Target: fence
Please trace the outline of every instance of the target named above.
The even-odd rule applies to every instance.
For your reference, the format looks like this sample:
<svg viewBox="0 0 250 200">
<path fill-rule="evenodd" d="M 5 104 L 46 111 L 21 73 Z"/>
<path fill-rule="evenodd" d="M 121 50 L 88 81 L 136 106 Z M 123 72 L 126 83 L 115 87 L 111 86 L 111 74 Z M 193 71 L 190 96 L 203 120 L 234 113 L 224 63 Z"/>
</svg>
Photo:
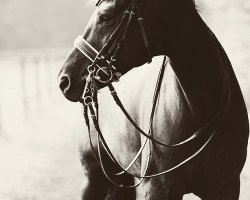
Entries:
<svg viewBox="0 0 250 200">
<path fill-rule="evenodd" d="M 40 114 L 45 109 L 52 109 L 52 102 L 56 101 L 57 97 L 61 96 L 57 84 L 57 75 L 62 62 L 65 57 L 65 50 L 59 50 L 41 51 L 36 50 L 32 51 L 11 51 L 2 53 L 0 59 L 0 132 L 12 131 L 13 129 L 18 129 L 30 119 Z"/>
</svg>

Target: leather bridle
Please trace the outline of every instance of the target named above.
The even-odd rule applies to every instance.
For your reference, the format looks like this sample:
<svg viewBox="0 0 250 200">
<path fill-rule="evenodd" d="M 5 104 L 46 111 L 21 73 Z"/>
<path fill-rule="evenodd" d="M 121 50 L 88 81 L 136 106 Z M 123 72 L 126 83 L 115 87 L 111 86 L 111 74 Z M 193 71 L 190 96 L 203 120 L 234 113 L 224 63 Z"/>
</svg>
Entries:
<svg viewBox="0 0 250 200">
<path fill-rule="evenodd" d="M 88 128 L 90 142 L 93 153 L 103 172 L 109 181 L 118 186 L 131 188 L 136 187 L 146 178 L 155 177 L 170 172 L 183 165 L 196 156 L 202 151 L 213 137 L 215 133 L 221 124 L 228 107 L 230 99 L 230 85 L 228 79 L 228 89 L 225 105 L 215 114 L 213 118 L 191 136 L 183 141 L 175 144 L 165 144 L 155 139 L 152 133 L 153 121 L 162 81 L 165 69 L 168 61 L 165 55 L 155 89 L 155 90 L 149 123 L 149 129 L 148 133 L 144 132 L 134 121 L 125 109 L 116 92 L 112 84 L 113 81 L 118 81 L 121 75 L 117 70 L 115 64 L 119 51 L 126 36 L 133 19 L 137 16 L 137 20 L 141 31 L 145 46 L 147 50 L 149 61 L 152 59 L 149 43 L 143 24 L 143 19 L 140 10 L 140 0 L 132 0 L 128 7 L 124 12 L 120 23 L 100 51 L 98 51 L 81 36 L 81 35 L 77 37 L 73 45 L 92 62 L 87 68 L 88 74 L 82 98 L 80 101 L 84 107 L 84 116 L 86 124 Z M 125 169 L 117 160 L 112 153 L 107 144 L 101 130 L 99 125 L 97 88 L 96 81 L 106 84 L 108 87 L 114 100 L 137 131 L 143 135 L 145 139 L 136 155 L 129 165 Z M 146 176 L 151 153 L 150 145 L 149 141 L 162 146 L 171 148 L 180 146 L 190 142 L 199 136 L 210 127 L 214 127 L 211 132 L 206 141 L 193 155 L 171 168 L 163 172 Z M 146 145 L 148 145 L 149 152 L 147 158 L 145 169 L 140 175 L 132 174 L 129 171 L 142 153 Z M 118 176 L 124 174 L 124 173 L 139 178 L 139 182 L 133 185 L 124 185 L 113 180 L 110 175 L 114 175 Z M 102 159 L 101 149 L 100 145 L 102 145 L 108 155 L 114 163 L 121 171 L 116 173 L 106 170 Z M 97 153 L 94 147 L 91 139 L 89 117 L 89 112 L 97 133 Z M 218 49 L 222 50 L 225 62 L 229 62 L 222 47 L 218 45 Z M 215 35 L 211 32 L 213 40 L 217 41 Z"/>
</svg>

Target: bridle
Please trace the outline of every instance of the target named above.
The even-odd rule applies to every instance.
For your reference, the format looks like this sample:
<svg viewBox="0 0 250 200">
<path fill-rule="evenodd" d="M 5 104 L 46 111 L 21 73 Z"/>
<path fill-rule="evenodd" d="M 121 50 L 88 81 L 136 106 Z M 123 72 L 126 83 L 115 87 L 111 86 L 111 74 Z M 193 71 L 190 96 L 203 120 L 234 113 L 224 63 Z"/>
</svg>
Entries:
<svg viewBox="0 0 250 200">
<path fill-rule="evenodd" d="M 128 30 L 136 14 L 137 15 L 137 19 L 142 35 L 145 46 L 147 51 L 148 57 L 148 62 L 151 62 L 152 57 L 147 36 L 146 35 L 145 29 L 143 25 L 143 19 L 141 16 L 140 6 L 139 5 L 141 0 L 132 0 L 128 7 L 124 12 L 122 18 L 120 22 L 105 44 L 99 52 L 86 41 L 81 35 L 77 37 L 73 45 L 84 54 L 92 63 L 92 64 L 88 66 L 88 70 L 89 74 L 92 74 L 93 78 L 105 84 L 113 81 L 117 81 L 121 75 L 114 66 L 115 61 L 116 62 L 118 54 L 123 43 L 127 35 Z"/>
<path fill-rule="evenodd" d="M 141 31 L 145 46 L 147 50 L 149 61 L 151 61 L 152 57 L 149 44 L 143 23 L 143 19 L 140 10 L 140 0 L 132 0 L 128 7 L 124 12 L 120 23 L 100 51 L 98 51 L 81 36 L 81 35 L 77 37 L 73 45 L 93 63 L 87 67 L 88 74 L 82 98 L 80 101 L 84 107 L 84 116 L 86 124 L 88 128 L 90 143 L 94 155 L 104 174 L 110 182 L 120 187 L 125 187 L 130 188 L 137 187 L 146 178 L 150 178 L 162 175 L 172 171 L 188 162 L 200 153 L 207 145 L 212 138 L 222 122 L 230 101 L 230 85 L 228 82 L 227 96 L 225 106 L 222 106 L 210 121 L 208 122 L 191 136 L 183 141 L 175 144 L 165 144 L 155 139 L 152 132 L 153 121 L 162 81 L 165 69 L 168 61 L 165 55 L 155 88 L 149 124 L 149 129 L 148 133 L 144 132 L 134 121 L 125 109 L 116 92 L 112 84 L 113 81 L 118 81 L 121 75 L 117 70 L 115 64 L 120 49 L 126 37 L 129 28 L 135 16 L 137 16 L 137 20 Z M 99 125 L 99 122 L 98 109 L 99 111 L 96 80 L 107 85 L 113 98 L 124 114 L 137 131 L 144 136 L 144 141 L 136 155 L 129 165 L 125 169 L 115 158 L 106 142 Z M 166 147 L 172 148 L 187 144 L 199 136 L 210 127 L 214 127 L 211 132 L 206 141 L 193 155 L 171 168 L 163 172 L 146 176 L 151 153 L 150 142 Z M 140 175 L 132 174 L 129 171 L 142 153 L 147 144 L 149 151 L 147 158 L 145 170 Z M 102 145 L 108 155 L 114 163 L 121 171 L 118 173 L 114 173 L 105 169 L 104 163 L 102 157 L 100 144 Z M 127 174 L 139 178 L 139 182 L 133 185 L 125 185 L 115 182 L 111 177 L 111 175 L 119 176 L 123 174 Z M 97 132 L 97 153 L 94 147 L 91 139 L 89 117 L 89 113 L 91 117 L 95 128 Z M 222 47 L 216 43 L 223 54 L 225 63 L 227 63 L 228 59 Z M 215 42 L 218 40 L 212 32 L 211 33 Z"/>
</svg>

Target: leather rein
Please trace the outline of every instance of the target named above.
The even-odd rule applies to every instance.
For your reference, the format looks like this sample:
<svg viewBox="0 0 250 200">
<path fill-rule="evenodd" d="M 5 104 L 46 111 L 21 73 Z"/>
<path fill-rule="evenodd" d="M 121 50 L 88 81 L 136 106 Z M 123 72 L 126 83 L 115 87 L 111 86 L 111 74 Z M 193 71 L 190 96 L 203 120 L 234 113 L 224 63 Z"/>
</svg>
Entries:
<svg viewBox="0 0 250 200">
<path fill-rule="evenodd" d="M 227 96 L 225 102 L 225 106 L 222 106 L 210 121 L 209 121 L 197 131 L 188 138 L 178 143 L 172 144 L 166 144 L 159 141 L 154 138 L 152 132 L 154 115 L 166 66 L 168 64 L 168 60 L 166 56 L 164 57 L 161 69 L 159 73 L 153 98 L 153 103 L 149 123 L 149 129 L 147 133 L 140 128 L 131 117 L 123 105 L 116 92 L 112 84 L 113 81 L 118 81 L 121 75 L 117 70 L 114 64 L 122 44 L 126 37 L 128 29 L 135 16 L 137 16 L 137 20 L 140 28 L 149 59 L 151 62 L 152 57 L 148 40 L 143 24 L 143 19 L 139 7 L 139 0 L 133 0 L 123 14 L 123 16 L 119 24 L 108 40 L 100 51 L 98 51 L 85 40 L 81 35 L 77 37 L 73 45 L 93 63 L 87 67 L 88 73 L 82 98 L 79 102 L 83 104 L 84 110 L 84 116 L 89 135 L 90 143 L 93 153 L 103 172 L 106 177 L 110 182 L 119 187 L 133 188 L 139 186 L 145 178 L 150 178 L 162 175 L 170 172 L 185 164 L 199 154 L 208 144 L 215 134 L 222 122 L 230 101 L 230 86 L 228 76 L 226 73 L 228 83 Z M 113 98 L 124 114 L 137 131 L 144 136 L 144 140 L 142 143 L 141 147 L 129 165 L 125 168 L 120 164 L 111 151 L 103 135 L 99 125 L 99 119 L 98 112 L 99 110 L 96 80 L 107 85 Z M 173 167 L 160 173 L 148 175 L 146 176 L 151 155 L 150 142 L 166 147 L 171 148 L 181 146 L 192 141 L 203 133 L 207 129 L 216 124 L 205 143 L 192 155 Z M 147 158 L 145 169 L 140 175 L 130 173 L 129 171 L 142 153 L 146 146 L 148 146 L 149 152 Z M 101 152 L 101 144 L 109 157 L 120 170 L 119 174 L 110 171 L 105 168 Z M 139 179 L 139 181 L 133 185 L 125 185 L 117 182 L 112 179 L 111 176 L 118 176 L 123 174 L 127 174 Z M 90 128 L 89 113 L 97 133 L 97 153 L 94 147 L 91 137 Z M 214 34 L 210 31 L 214 42 L 217 47 L 222 53 L 225 64 L 229 62 L 226 54 Z"/>
</svg>

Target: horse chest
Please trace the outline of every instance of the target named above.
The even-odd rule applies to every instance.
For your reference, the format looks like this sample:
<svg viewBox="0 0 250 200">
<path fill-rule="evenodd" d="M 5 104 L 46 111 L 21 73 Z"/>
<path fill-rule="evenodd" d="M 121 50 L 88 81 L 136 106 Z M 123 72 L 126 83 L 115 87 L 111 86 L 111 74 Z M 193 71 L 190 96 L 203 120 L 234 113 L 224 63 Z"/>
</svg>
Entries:
<svg viewBox="0 0 250 200">
<path fill-rule="evenodd" d="M 110 148 L 118 160 L 125 166 L 132 160 L 142 145 L 144 139 L 140 134 L 127 119 L 120 109 L 115 103 L 108 92 L 109 91 L 103 90 L 100 96 L 100 124 L 105 138 Z M 183 137 L 183 129 L 187 129 L 190 123 L 185 123 L 185 118 L 189 117 L 186 112 L 185 103 L 181 98 L 181 97 L 172 69 L 169 67 L 166 71 L 159 98 L 153 122 L 153 132 L 156 138 L 165 142 L 166 143 L 176 141 Z M 132 89 L 127 86 L 126 88 L 117 86 L 117 91 L 125 107 L 131 116 L 140 127 L 147 133 L 149 129 L 149 119 L 150 117 L 155 83 L 158 73 L 153 72 L 147 79 L 139 79 Z M 141 159 L 139 159 L 134 170 L 138 172 L 140 167 Z M 181 137 L 179 133 L 182 133 Z"/>
</svg>

